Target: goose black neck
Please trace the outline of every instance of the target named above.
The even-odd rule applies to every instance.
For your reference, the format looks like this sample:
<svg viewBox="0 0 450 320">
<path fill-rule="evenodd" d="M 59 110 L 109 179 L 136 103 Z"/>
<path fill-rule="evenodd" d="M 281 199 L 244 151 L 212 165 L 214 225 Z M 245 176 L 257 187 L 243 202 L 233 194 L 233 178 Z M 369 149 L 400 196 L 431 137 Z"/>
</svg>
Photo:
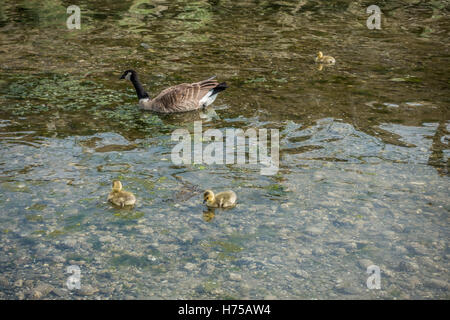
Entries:
<svg viewBox="0 0 450 320">
<path fill-rule="evenodd" d="M 130 79 L 134 86 L 139 100 L 141 99 L 148 98 L 149 98 L 149 96 L 146 91 L 145 91 L 136 74 L 133 74 Z"/>
</svg>

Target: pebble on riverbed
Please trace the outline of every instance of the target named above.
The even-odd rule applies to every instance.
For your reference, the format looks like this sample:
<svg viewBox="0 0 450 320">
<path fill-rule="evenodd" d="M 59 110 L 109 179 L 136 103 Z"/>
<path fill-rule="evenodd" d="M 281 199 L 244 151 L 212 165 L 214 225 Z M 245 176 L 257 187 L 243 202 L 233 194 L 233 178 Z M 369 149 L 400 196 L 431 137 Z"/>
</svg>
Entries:
<svg viewBox="0 0 450 320">
<path fill-rule="evenodd" d="M 358 264 L 362 269 L 367 270 L 368 267 L 372 265 L 374 265 L 374 264 L 371 260 L 367 259 L 360 259 L 358 262 Z"/>
<path fill-rule="evenodd" d="M 398 271 L 405 272 L 413 272 L 419 270 L 419 266 L 416 263 L 408 261 L 401 261 L 397 267 Z"/>
<path fill-rule="evenodd" d="M 293 272 L 294 276 L 301 278 L 307 279 L 309 276 L 309 275 L 306 271 L 302 270 L 298 269 L 300 270 L 296 270 Z"/>
<path fill-rule="evenodd" d="M 3 276 L 0 276 L 0 288 L 5 288 L 9 287 L 9 282 L 7 278 Z"/>
<path fill-rule="evenodd" d="M 413 253 L 419 255 L 427 255 L 427 251 L 426 247 L 422 245 L 419 243 L 413 243 L 415 242 L 411 243 L 409 247 L 407 248 Z"/>
<path fill-rule="evenodd" d="M 196 268 L 195 264 L 191 263 L 186 263 L 184 267 L 186 270 L 192 271 Z"/>
<path fill-rule="evenodd" d="M 360 293 L 360 291 L 356 288 L 348 281 L 342 281 L 344 282 L 340 282 L 335 285 L 334 290 L 337 292 L 348 295 L 356 295 Z"/>
<path fill-rule="evenodd" d="M 93 287 L 90 285 L 82 285 L 80 289 L 80 290 L 77 291 L 78 294 L 84 296 L 91 296 L 98 292 L 99 291 L 98 289 Z"/>
<path fill-rule="evenodd" d="M 235 281 L 240 281 L 242 280 L 242 276 L 240 274 L 234 273 L 230 273 L 229 276 L 230 280 Z"/>
<path fill-rule="evenodd" d="M 305 229 L 305 233 L 306 233 L 312 236 L 317 236 L 323 233 L 323 229 L 319 227 L 315 226 L 310 226 Z"/>
<path fill-rule="evenodd" d="M 51 285 L 43 283 L 39 283 L 31 292 L 31 298 L 36 299 L 41 299 L 46 297 L 49 293 L 53 291 L 54 288 Z"/>
<path fill-rule="evenodd" d="M 426 286 L 431 288 L 448 291 L 449 289 L 450 291 L 450 286 L 448 282 L 444 280 L 438 279 L 432 279 L 426 282 L 425 283 Z"/>
</svg>

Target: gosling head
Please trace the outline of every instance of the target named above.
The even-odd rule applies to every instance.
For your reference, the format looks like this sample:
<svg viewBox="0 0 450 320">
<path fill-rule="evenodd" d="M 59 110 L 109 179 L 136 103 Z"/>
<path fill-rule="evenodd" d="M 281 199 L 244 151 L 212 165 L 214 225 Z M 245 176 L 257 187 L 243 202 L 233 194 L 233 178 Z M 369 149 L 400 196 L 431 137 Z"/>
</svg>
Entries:
<svg viewBox="0 0 450 320">
<path fill-rule="evenodd" d="M 135 73 L 137 72 L 131 69 L 128 70 L 124 71 L 124 73 L 122 75 L 119 79 L 123 79 L 130 80 L 130 82 L 132 78 L 136 78 L 137 73 Z"/>
<path fill-rule="evenodd" d="M 319 59 L 322 59 L 323 58 L 323 54 L 320 50 L 317 55 L 318 60 Z"/>
<path fill-rule="evenodd" d="M 115 192 L 120 192 L 122 189 L 122 185 L 120 181 L 118 180 L 113 180 L 112 190 Z"/>
<path fill-rule="evenodd" d="M 214 201 L 215 197 L 213 191 L 209 190 L 206 190 L 204 193 L 204 199 L 203 203 L 210 204 L 212 204 Z"/>
</svg>

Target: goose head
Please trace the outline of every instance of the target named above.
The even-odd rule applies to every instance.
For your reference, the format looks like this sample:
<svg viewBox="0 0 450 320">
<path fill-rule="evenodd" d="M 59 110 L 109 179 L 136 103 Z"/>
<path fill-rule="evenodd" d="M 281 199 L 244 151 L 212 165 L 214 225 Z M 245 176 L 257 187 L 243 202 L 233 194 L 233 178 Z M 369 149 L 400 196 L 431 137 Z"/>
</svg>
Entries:
<svg viewBox="0 0 450 320">
<path fill-rule="evenodd" d="M 112 191 L 115 192 L 120 192 L 122 189 L 122 185 L 120 181 L 118 180 L 113 180 Z"/>
<path fill-rule="evenodd" d="M 203 195 L 204 199 L 203 203 L 211 204 L 214 203 L 215 197 L 213 191 L 209 190 L 206 190 Z"/>
<path fill-rule="evenodd" d="M 124 71 L 124 73 L 122 75 L 119 79 L 123 79 L 130 80 L 130 82 L 132 78 L 136 78 L 137 73 L 135 73 L 137 72 L 131 69 L 128 70 Z"/>
<path fill-rule="evenodd" d="M 150 97 L 144 89 L 138 78 L 137 72 L 131 69 L 127 69 L 129 70 L 124 71 L 122 75 L 119 79 L 123 79 L 131 81 L 133 85 L 134 86 L 139 100 L 143 99 L 147 99 Z"/>
</svg>

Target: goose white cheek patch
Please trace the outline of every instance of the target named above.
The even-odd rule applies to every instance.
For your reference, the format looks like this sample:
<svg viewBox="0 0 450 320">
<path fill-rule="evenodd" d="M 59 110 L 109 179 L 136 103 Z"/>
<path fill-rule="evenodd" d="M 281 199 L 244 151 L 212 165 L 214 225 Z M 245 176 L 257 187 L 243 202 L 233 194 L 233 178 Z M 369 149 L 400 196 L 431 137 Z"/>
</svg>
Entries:
<svg viewBox="0 0 450 320">
<path fill-rule="evenodd" d="M 128 73 L 127 74 L 125 77 L 126 80 L 130 80 L 131 76 L 131 73 L 130 72 Z"/>
</svg>

